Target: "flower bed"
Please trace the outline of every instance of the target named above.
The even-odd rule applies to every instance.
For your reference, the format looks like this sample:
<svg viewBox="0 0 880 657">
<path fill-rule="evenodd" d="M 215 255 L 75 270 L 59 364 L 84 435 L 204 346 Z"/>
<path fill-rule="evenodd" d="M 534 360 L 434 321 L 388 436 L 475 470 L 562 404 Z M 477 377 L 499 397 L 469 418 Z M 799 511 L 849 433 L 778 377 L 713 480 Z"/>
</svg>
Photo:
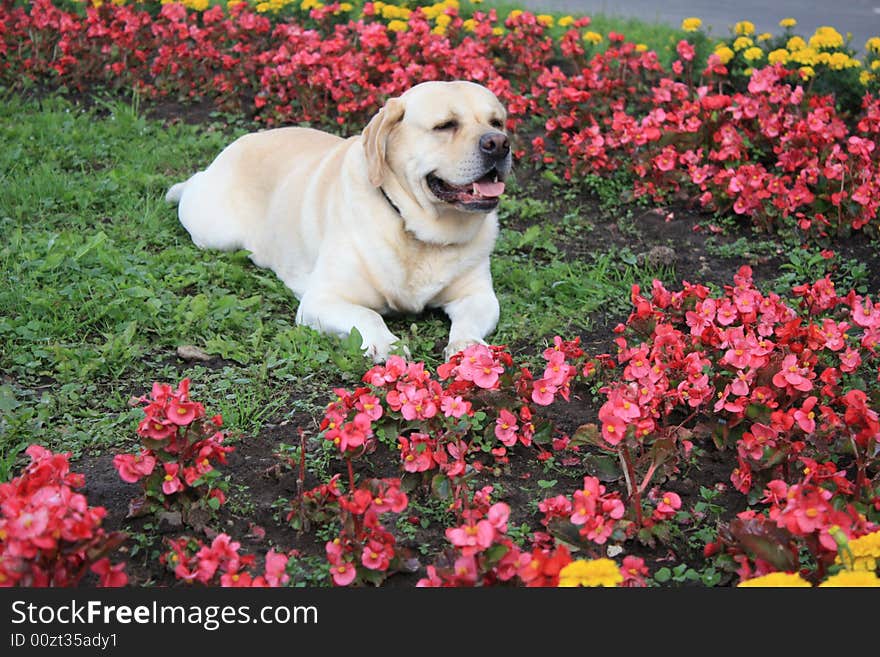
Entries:
<svg viewBox="0 0 880 657">
<path fill-rule="evenodd" d="M 686 199 L 718 212 L 739 214 L 763 229 L 800 230 L 805 237 L 831 235 L 876 224 L 880 117 L 875 71 L 880 42 L 869 41 L 866 61 L 859 61 L 834 29 L 825 27 L 807 40 L 795 35 L 787 22 L 782 36 L 756 35 L 747 21 L 704 62 L 696 52 L 707 40 L 692 20 L 668 70 L 661 65 L 657 54 L 613 32 L 604 37 L 588 29 L 589 17 L 559 21 L 515 10 L 503 19 L 493 10 L 462 15 L 455 0 L 411 10 L 381 3 L 366 3 L 362 9 L 343 3 L 260 3 L 253 9 L 244 3 L 206 9 L 200 3 L 126 6 L 108 4 L 69 12 L 46 0 L 37 0 L 28 9 L 0 6 L 0 49 L 3 81 L 20 86 L 22 79 L 80 90 L 99 84 L 118 90 L 136 89 L 149 97 L 213 98 L 220 107 L 239 109 L 243 101 L 263 123 L 307 122 L 345 132 L 358 131 L 386 99 L 425 79 L 463 78 L 483 83 L 499 95 L 510 110 L 509 127 L 521 134 L 517 155 L 561 166 L 567 179 L 617 172 L 631 179 L 635 195 L 661 200 Z"/>
<path fill-rule="evenodd" d="M 379 580 L 396 561 L 395 540 L 379 523 L 383 511 L 403 512 L 407 502 L 400 488 L 428 487 L 454 510 L 459 523 L 445 531 L 453 549 L 441 558 L 447 569 L 431 567 L 421 585 L 484 585 L 518 578 L 526 584 L 558 584 L 559 569 L 571 561 L 566 544 L 598 556 L 606 542 L 663 540 L 679 517 L 682 499 L 662 486 L 686 462 L 696 442 L 736 454 L 729 482 L 754 505 L 718 531 L 720 540 L 706 545 L 708 553 L 723 552 L 736 564 L 740 578 L 801 569 L 801 558 L 808 554 L 812 579 L 821 580 L 851 540 L 876 532 L 880 509 L 877 451 L 880 420 L 862 386 L 879 375 L 876 346 L 880 337 L 880 305 L 853 292 L 841 298 L 828 278 L 794 289 L 801 303 L 796 307 L 754 288 L 749 267 L 744 267 L 721 297 L 696 284 L 672 293 L 656 280 L 648 298 L 633 288 L 633 314 L 618 330 L 618 355 L 587 356 L 576 342 L 559 340 L 543 353 L 545 364 L 540 376 L 513 361 L 504 348 L 472 346 L 430 375 L 423 365 L 394 357 L 364 374 L 365 386 L 352 392 L 338 389 L 321 426 L 323 436 L 349 465 L 348 494 L 342 492 L 336 479 L 309 493 L 310 506 L 301 501 L 290 515 L 325 521 L 338 513 L 341 533 L 326 545 L 336 584 Z M 505 535 L 510 508 L 491 500 L 492 486 L 473 490 L 472 476 L 534 445 L 546 459 L 552 451 L 577 463 L 581 449 L 589 447 L 620 460 L 627 495 L 608 491 L 597 477 L 585 476 L 582 489 L 540 502 L 545 530 L 531 535 L 532 552 L 523 551 Z M 569 437 L 541 418 L 541 408 L 566 400 L 579 377 L 599 378 L 605 402 L 599 411 L 600 426 L 585 424 Z M 351 462 L 384 446 L 399 450 L 403 479 L 356 485 Z M 531 567 L 552 560 L 554 573 L 530 580 Z M 641 573 L 645 565 L 634 557 L 623 569 Z"/>
</svg>

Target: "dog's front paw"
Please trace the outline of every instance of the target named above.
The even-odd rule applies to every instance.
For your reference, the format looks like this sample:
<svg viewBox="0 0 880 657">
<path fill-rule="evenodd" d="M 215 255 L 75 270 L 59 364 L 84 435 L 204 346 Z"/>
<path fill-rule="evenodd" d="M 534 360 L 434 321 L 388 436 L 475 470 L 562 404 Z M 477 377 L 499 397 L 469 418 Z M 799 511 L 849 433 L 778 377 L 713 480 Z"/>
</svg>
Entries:
<svg viewBox="0 0 880 657">
<path fill-rule="evenodd" d="M 450 341 L 444 350 L 443 354 L 444 356 L 444 360 L 448 362 L 452 356 L 472 345 L 477 344 L 487 345 L 487 343 L 483 340 L 476 338 L 470 339 L 458 339 L 454 341 Z"/>
<path fill-rule="evenodd" d="M 377 364 L 383 364 L 388 360 L 389 356 L 395 353 L 402 354 L 403 357 L 410 361 L 410 352 L 407 346 L 403 344 L 396 338 L 389 341 L 379 341 L 372 343 L 364 343 L 363 347 L 365 355 L 370 358 Z"/>
</svg>

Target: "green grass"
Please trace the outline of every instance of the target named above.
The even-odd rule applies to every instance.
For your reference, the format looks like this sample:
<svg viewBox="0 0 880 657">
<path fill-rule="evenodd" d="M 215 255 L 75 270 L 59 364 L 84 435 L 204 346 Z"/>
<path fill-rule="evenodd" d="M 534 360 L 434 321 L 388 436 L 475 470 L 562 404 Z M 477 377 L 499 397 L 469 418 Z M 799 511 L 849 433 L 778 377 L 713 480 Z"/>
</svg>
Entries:
<svg viewBox="0 0 880 657">
<path fill-rule="evenodd" d="M 174 382 L 187 375 L 193 379 L 193 397 L 205 403 L 209 412 L 222 412 L 234 436 L 257 433 L 265 423 L 323 406 L 332 384 L 353 383 L 369 365 L 355 346 L 295 325 L 296 299 L 271 272 L 253 267 L 245 253 L 206 252 L 196 249 L 163 198 L 168 185 L 204 166 L 243 128 L 228 128 L 226 124 L 169 126 L 143 118 L 130 103 L 106 103 L 90 114 L 59 99 L 48 98 L 40 104 L 11 96 L 0 99 L 0 271 L 0 401 L 0 481 L 8 477 L 22 447 L 33 442 L 79 453 L 133 447 L 140 408 L 130 406 L 130 399 L 145 393 L 154 380 Z M 562 213 L 550 203 L 530 200 L 533 191 L 524 185 L 505 205 L 504 222 L 527 221 L 532 229 L 503 232 L 492 268 L 503 313 L 493 343 L 534 344 L 557 333 L 568 336 L 592 327 L 596 311 L 625 311 L 630 285 L 664 273 L 637 269 L 627 254 L 613 253 L 586 259 L 567 257 L 561 245 L 588 239 L 594 226 L 576 209 Z M 392 319 L 389 326 L 407 342 L 414 356 L 437 365 L 448 333 L 448 320 L 440 313 Z M 186 364 L 175 356 L 180 345 L 193 345 L 223 358 L 207 364 Z"/>
</svg>

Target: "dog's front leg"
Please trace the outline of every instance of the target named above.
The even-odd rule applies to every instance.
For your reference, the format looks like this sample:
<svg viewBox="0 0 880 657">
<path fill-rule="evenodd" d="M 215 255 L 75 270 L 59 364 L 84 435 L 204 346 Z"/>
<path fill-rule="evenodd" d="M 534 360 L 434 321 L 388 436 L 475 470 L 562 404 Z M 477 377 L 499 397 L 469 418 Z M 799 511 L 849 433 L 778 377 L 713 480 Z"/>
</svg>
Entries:
<svg viewBox="0 0 880 657">
<path fill-rule="evenodd" d="M 329 294 L 313 293 L 306 293 L 301 300 L 296 317 L 297 323 L 308 326 L 322 332 L 329 333 L 344 337 L 350 334 L 352 328 L 357 328 L 362 338 L 362 348 L 375 363 L 382 363 L 386 361 L 393 345 L 398 342 L 398 338 L 388 329 L 381 315 L 371 309 L 351 303 Z"/>
<path fill-rule="evenodd" d="M 495 328 L 499 318 L 499 303 L 491 285 L 491 278 L 488 284 L 480 284 L 470 293 L 444 304 L 443 308 L 451 320 L 451 326 L 448 344 L 444 350 L 444 358 L 448 361 L 451 356 L 474 343 L 485 344 L 483 338 Z"/>
</svg>

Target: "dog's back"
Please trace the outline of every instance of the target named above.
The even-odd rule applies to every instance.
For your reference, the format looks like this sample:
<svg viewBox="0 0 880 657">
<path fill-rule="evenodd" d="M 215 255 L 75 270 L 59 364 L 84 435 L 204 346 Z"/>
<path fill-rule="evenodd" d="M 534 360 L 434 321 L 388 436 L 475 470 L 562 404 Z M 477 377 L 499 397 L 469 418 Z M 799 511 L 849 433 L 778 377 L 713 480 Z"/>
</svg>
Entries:
<svg viewBox="0 0 880 657">
<path fill-rule="evenodd" d="M 314 170 L 323 155 L 344 140 L 331 134 L 304 128 L 278 128 L 249 134 L 241 137 L 225 148 L 206 169 L 171 187 L 166 194 L 166 202 L 178 204 L 178 217 L 198 247 L 224 250 L 247 249 L 253 251 L 256 242 L 262 240 L 267 214 L 273 195 L 285 178 L 298 169 L 305 173 Z"/>
</svg>

